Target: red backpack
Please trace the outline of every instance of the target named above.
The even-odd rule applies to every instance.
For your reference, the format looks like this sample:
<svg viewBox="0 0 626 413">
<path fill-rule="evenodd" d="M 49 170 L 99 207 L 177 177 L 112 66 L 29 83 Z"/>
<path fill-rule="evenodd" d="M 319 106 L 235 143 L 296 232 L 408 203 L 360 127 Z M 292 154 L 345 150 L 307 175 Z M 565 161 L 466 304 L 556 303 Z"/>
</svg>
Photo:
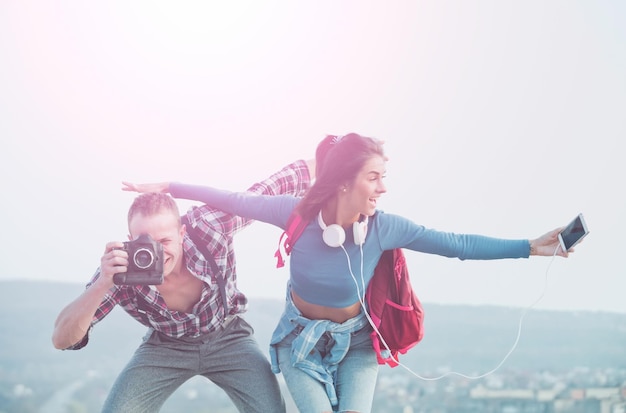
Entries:
<svg viewBox="0 0 626 413">
<path fill-rule="evenodd" d="M 422 305 L 414 292 L 410 281 L 405 258 L 401 248 L 384 251 L 375 269 L 374 274 L 367 287 L 365 298 L 368 313 L 375 327 L 371 334 L 372 342 L 379 364 L 387 364 L 391 367 L 398 366 L 398 354 L 404 354 L 418 343 L 423 337 L 423 327 L 424 313 Z M 280 251 L 283 244 L 285 253 L 289 255 L 295 243 L 308 223 L 302 220 L 298 214 L 293 212 L 287 222 L 286 228 L 279 240 L 279 246 L 275 254 L 278 261 L 277 268 L 284 267 L 284 260 Z"/>
</svg>

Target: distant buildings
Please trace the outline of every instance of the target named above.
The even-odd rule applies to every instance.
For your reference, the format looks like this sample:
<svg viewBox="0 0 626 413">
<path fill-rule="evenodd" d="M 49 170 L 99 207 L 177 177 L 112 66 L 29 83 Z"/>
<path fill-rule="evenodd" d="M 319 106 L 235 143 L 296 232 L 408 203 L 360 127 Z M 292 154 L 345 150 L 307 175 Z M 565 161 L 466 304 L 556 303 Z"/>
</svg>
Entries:
<svg viewBox="0 0 626 413">
<path fill-rule="evenodd" d="M 374 412 L 403 413 L 626 413 L 626 370 L 609 370 L 605 371 L 588 371 L 566 372 L 562 374 L 515 372 L 502 373 L 477 381 L 460 378 L 448 378 L 436 381 L 423 382 L 405 373 L 397 371 L 386 371 L 381 374 L 375 400 Z M 588 382 L 583 386 L 579 386 L 580 382 Z"/>
</svg>

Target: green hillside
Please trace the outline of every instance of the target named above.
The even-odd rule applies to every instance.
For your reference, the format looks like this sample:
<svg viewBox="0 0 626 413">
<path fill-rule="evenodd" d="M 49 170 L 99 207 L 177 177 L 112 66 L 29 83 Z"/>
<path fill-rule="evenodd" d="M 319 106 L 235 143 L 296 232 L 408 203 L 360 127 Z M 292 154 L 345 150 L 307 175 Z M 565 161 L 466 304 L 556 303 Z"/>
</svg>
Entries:
<svg viewBox="0 0 626 413">
<path fill-rule="evenodd" d="M 72 386 L 73 404 L 62 408 L 69 412 L 88 412 L 101 404 L 113 380 L 140 342 L 146 329 L 118 308 L 93 330 L 89 346 L 79 351 L 60 351 L 52 347 L 51 336 L 54 320 L 62 307 L 82 291 L 83 285 L 73 284 L 16 281 L 0 283 L 0 412 L 55 412 L 53 396 Z M 589 369 L 626 368 L 626 315 L 610 313 L 531 311 L 525 317 L 518 346 L 500 369 L 504 371 L 565 371 L 583 367 Z M 431 376 L 448 369 L 472 375 L 483 373 L 492 369 L 502 360 L 516 339 L 521 309 L 497 307 L 444 306 L 425 303 L 425 337 L 422 343 L 401 358 L 402 362 L 420 375 Z M 250 311 L 245 316 L 255 328 L 258 341 L 263 349 L 267 348 L 272 330 L 282 310 L 282 300 L 250 299 Z M 218 401 L 222 396 L 219 389 L 213 388 L 212 400 L 217 404 L 223 403 L 225 412 L 230 411 L 228 401 Z M 402 375 L 402 369 L 383 367 L 380 375 Z M 172 399 L 172 406 L 177 397 L 193 402 L 181 389 Z"/>
</svg>

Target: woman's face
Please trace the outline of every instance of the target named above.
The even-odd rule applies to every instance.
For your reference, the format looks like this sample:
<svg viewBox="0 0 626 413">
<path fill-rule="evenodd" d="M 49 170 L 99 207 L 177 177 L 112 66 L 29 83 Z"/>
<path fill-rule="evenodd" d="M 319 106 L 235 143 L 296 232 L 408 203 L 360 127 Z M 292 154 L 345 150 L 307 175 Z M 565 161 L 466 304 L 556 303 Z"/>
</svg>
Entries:
<svg viewBox="0 0 626 413">
<path fill-rule="evenodd" d="M 372 216 L 376 209 L 378 198 L 387 191 L 383 181 L 386 171 L 386 161 L 384 157 L 376 155 L 372 157 L 366 162 L 357 175 L 353 183 L 347 187 L 346 192 L 349 207 L 360 214 L 367 216 Z"/>
</svg>

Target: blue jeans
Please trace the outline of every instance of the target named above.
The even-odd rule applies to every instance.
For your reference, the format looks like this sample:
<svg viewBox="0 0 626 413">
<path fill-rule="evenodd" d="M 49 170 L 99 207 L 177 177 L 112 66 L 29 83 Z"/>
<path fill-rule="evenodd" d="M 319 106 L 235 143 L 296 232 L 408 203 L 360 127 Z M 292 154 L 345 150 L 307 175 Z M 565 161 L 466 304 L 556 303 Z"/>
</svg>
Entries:
<svg viewBox="0 0 626 413">
<path fill-rule="evenodd" d="M 109 394 L 102 411 L 106 413 L 130 413 L 157 412 L 169 396 L 187 380 L 197 375 L 201 375 L 212 381 L 226 392 L 240 412 L 277 413 L 285 413 L 285 404 L 276 377 L 271 371 L 268 359 L 261 351 L 253 335 L 253 328 L 242 318 L 235 316 L 225 322 L 223 330 L 210 333 L 198 339 L 173 339 L 155 331 L 148 334 L 127 365 L 118 377 Z"/>
<path fill-rule="evenodd" d="M 378 372 L 378 363 L 372 344 L 370 336 L 371 328 L 367 326 L 352 334 L 350 348 L 344 358 L 339 364 L 335 380 L 335 387 L 339 402 L 338 406 L 331 406 L 324 385 L 305 372 L 291 365 L 291 343 L 296 337 L 299 330 L 295 330 L 277 346 L 277 355 L 280 368 L 292 397 L 300 413 L 342 412 L 351 411 L 363 413 L 369 413 L 371 409 Z M 314 348 L 323 354 L 326 346 L 331 339 L 326 333 Z"/>
</svg>

